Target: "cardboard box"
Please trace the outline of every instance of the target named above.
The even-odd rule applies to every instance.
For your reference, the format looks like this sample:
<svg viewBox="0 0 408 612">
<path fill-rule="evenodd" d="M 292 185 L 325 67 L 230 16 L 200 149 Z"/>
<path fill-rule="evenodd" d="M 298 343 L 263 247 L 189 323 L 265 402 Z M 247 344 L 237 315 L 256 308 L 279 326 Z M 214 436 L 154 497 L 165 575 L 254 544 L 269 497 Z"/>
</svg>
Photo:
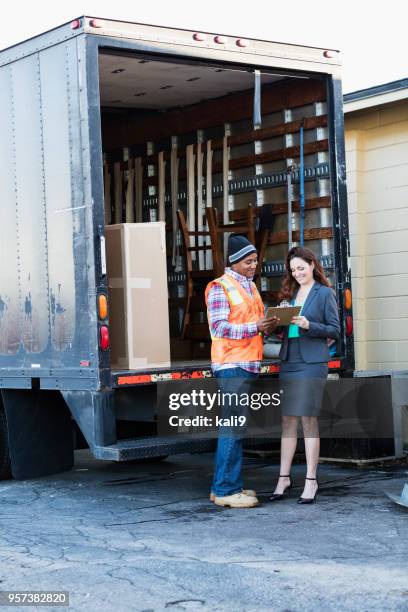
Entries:
<svg viewBox="0 0 408 612">
<path fill-rule="evenodd" d="M 109 315 L 112 368 L 137 370 L 170 366 L 170 348 L 166 257 L 165 228 L 164 222 L 109 225 L 105 229 L 108 284 L 109 294 Z"/>
</svg>

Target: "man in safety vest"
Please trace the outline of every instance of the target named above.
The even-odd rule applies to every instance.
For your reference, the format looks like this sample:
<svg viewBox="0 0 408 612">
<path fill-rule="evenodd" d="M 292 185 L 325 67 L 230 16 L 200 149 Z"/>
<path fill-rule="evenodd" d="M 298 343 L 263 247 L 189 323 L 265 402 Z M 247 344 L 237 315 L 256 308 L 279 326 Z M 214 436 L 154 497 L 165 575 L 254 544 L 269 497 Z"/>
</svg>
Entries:
<svg viewBox="0 0 408 612">
<path fill-rule="evenodd" d="M 280 321 L 275 317 L 268 319 L 264 317 L 264 305 L 255 285 L 252 281 L 256 270 L 257 262 L 256 248 L 244 236 L 230 235 L 228 243 L 228 262 L 230 266 L 225 269 L 223 276 L 208 283 L 205 294 L 210 331 L 212 340 L 211 355 L 213 375 L 217 377 L 221 392 L 225 394 L 238 394 L 243 391 L 249 379 L 258 377 L 263 353 L 263 343 L 262 334 L 271 332 Z M 239 426 L 234 428 L 220 428 L 216 455 L 214 476 L 210 498 L 217 505 L 239 508 L 255 507 L 258 503 L 255 491 L 243 489 L 241 473 L 242 463 L 242 434 Z M 241 411 L 230 395 L 229 406 L 223 406 L 223 416 L 238 415 Z"/>
</svg>

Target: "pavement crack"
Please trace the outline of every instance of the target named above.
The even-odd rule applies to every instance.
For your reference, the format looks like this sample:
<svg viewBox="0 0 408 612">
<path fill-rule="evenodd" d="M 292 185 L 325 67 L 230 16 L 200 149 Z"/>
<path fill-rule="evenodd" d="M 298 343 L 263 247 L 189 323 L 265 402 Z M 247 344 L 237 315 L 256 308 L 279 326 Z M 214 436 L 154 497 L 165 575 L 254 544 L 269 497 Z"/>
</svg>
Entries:
<svg viewBox="0 0 408 612">
<path fill-rule="evenodd" d="M 109 487 L 116 486 L 123 486 L 131 484 L 142 484 L 146 483 L 155 482 L 175 480 L 175 476 L 161 477 L 145 479 L 131 478 L 112 481 L 108 481 L 104 482 L 101 486 Z"/>
<path fill-rule="evenodd" d="M 105 527 L 121 526 L 130 525 L 136 525 L 145 523 L 160 522 L 164 522 L 173 521 L 179 519 L 179 517 L 172 517 L 174 518 L 153 519 L 139 521 L 131 522 L 120 523 L 110 524 L 105 524 Z"/>
<path fill-rule="evenodd" d="M 389 557 L 391 558 L 406 557 L 406 553 L 392 553 L 388 554 L 380 553 L 373 555 L 369 555 L 366 552 L 362 553 L 357 553 L 352 557 L 349 555 L 331 555 L 327 557 L 297 557 L 283 558 L 280 556 L 274 559 L 260 559 L 244 561 L 246 560 L 228 561 L 221 563 L 228 565 L 235 565 L 244 564 L 248 565 L 252 564 L 269 563 L 282 563 L 287 562 L 291 563 L 304 562 L 326 562 L 330 560 L 344 560 L 348 561 L 362 558 L 365 559 L 380 559 Z"/>
<path fill-rule="evenodd" d="M 206 499 L 207 501 L 207 497 L 199 496 L 201 497 L 198 497 L 186 499 L 177 500 L 160 504 L 155 504 L 133 508 L 132 511 L 137 511 L 147 509 L 151 509 L 163 507 L 171 505 L 179 504 L 189 502 L 202 500 Z"/>
</svg>

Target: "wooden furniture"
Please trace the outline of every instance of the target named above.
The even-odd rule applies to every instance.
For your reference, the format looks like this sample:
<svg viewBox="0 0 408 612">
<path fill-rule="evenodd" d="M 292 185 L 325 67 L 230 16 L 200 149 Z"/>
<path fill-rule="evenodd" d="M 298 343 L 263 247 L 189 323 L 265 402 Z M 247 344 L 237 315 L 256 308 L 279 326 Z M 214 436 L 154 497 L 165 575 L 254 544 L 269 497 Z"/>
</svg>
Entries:
<svg viewBox="0 0 408 612">
<path fill-rule="evenodd" d="M 235 217 L 234 222 L 225 224 L 220 222 L 217 209 L 211 207 L 206 209 L 206 217 L 211 240 L 213 259 L 213 266 L 217 277 L 223 273 L 225 265 L 224 258 L 224 234 L 229 234 L 233 233 L 240 234 L 246 234 L 249 241 L 255 244 L 255 222 L 254 209 L 250 203 L 247 208 L 237 210 Z"/>
<path fill-rule="evenodd" d="M 188 227 L 184 214 L 182 210 L 177 210 L 177 216 L 182 235 L 183 244 L 186 266 L 186 295 L 181 338 L 203 341 L 209 341 L 210 337 L 207 319 L 206 307 L 204 294 L 206 285 L 215 277 L 214 272 L 214 268 L 202 270 L 195 270 L 193 266 L 192 252 L 196 252 L 203 251 L 212 250 L 212 244 L 191 244 L 191 237 L 205 236 L 209 237 L 211 232 L 205 231 L 190 231 Z"/>
<path fill-rule="evenodd" d="M 256 218 L 260 215 L 261 207 L 253 207 L 250 203 L 247 208 L 232 210 L 230 216 L 231 222 L 227 224 L 218 223 L 218 211 L 214 208 L 206 208 L 206 214 L 207 222 L 211 239 L 214 267 L 214 271 L 217 277 L 224 272 L 225 264 L 223 250 L 223 235 L 226 233 L 232 233 L 245 234 L 250 242 L 256 246 L 258 254 L 258 263 L 256 271 L 256 280 L 258 286 L 260 283 L 260 274 L 268 242 L 269 232 L 266 228 L 260 232 L 256 232 Z"/>
</svg>

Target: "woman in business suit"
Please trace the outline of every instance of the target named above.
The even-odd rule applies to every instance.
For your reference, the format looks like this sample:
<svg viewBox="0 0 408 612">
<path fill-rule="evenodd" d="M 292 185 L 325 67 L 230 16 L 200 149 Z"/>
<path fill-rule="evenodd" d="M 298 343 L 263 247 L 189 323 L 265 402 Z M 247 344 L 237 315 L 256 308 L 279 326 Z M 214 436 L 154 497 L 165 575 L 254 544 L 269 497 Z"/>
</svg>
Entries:
<svg viewBox="0 0 408 612">
<path fill-rule="evenodd" d="M 303 492 L 297 503 L 306 504 L 315 501 L 318 487 L 316 477 L 320 446 L 318 419 L 325 384 L 327 379 L 329 354 L 328 344 L 330 340 L 335 340 L 339 337 L 340 329 L 338 309 L 334 292 L 325 276 L 323 269 L 312 250 L 301 247 L 293 247 L 287 255 L 285 272 L 279 297 L 301 307 L 300 315 L 293 318 L 291 326 L 283 328 L 283 339 L 280 355 L 280 379 L 284 393 L 281 399 L 282 420 L 281 458 L 280 475 L 274 494 L 270 498 L 271 502 L 283 499 L 289 492 L 291 486 L 290 471 L 297 444 L 297 430 L 299 417 L 303 428 L 307 468 L 306 478 Z"/>
</svg>

